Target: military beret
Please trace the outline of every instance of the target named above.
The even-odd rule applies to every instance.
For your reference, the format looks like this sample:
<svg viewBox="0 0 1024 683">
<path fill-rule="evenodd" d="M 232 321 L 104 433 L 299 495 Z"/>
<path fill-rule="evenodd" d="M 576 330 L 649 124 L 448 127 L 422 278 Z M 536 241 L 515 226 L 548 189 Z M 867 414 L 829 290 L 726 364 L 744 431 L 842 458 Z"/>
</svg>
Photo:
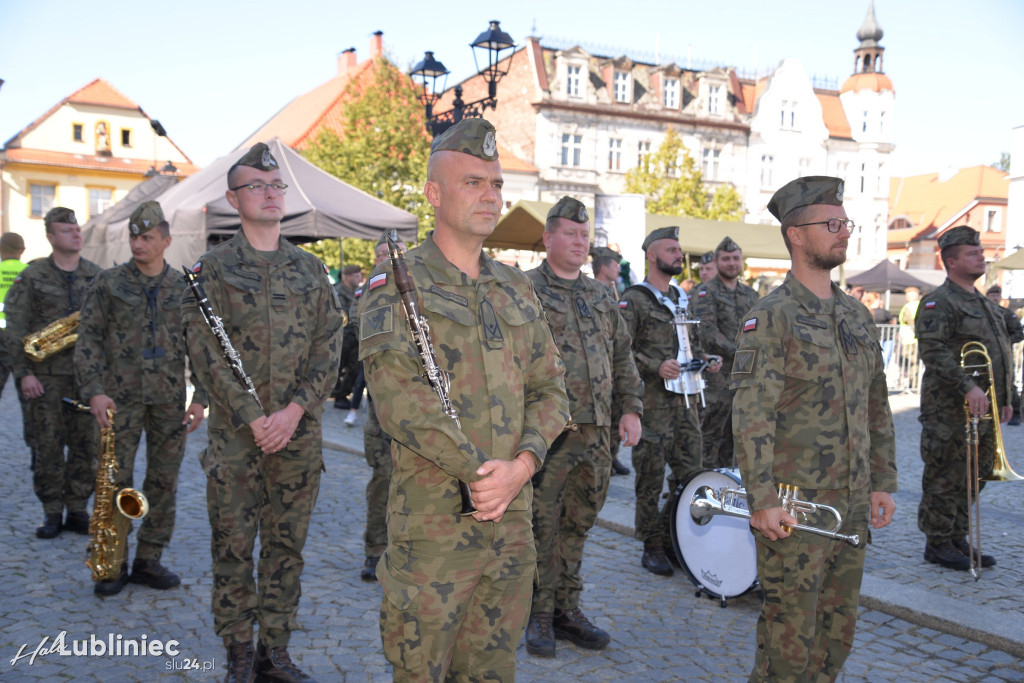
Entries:
<svg viewBox="0 0 1024 683">
<path fill-rule="evenodd" d="M 547 219 L 558 218 L 564 218 L 577 223 L 586 223 L 589 219 L 588 213 L 583 203 L 569 196 L 564 196 L 550 209 L 547 215 Z"/>
<path fill-rule="evenodd" d="M 400 240 L 396 231 L 398 230 L 393 229 L 387 230 L 382 233 L 376 243 L 376 247 L 386 243 L 388 237 L 390 236 L 393 241 L 399 242 Z"/>
<path fill-rule="evenodd" d="M 1000 285 L 994 284 L 986 290 L 986 295 L 997 293 L 1002 294 L 1002 289 Z"/>
<path fill-rule="evenodd" d="M 50 209 L 44 216 L 44 225 L 48 228 L 55 223 L 66 223 L 77 224 L 77 219 L 73 210 L 63 207 L 58 206 Z"/>
<path fill-rule="evenodd" d="M 496 129 L 490 122 L 481 118 L 467 118 L 456 124 L 440 135 L 434 138 L 431 148 L 431 155 L 440 151 L 458 151 L 488 161 L 493 161 L 498 159 L 496 143 Z"/>
<path fill-rule="evenodd" d="M 742 250 L 740 246 L 728 236 L 726 236 L 715 249 L 715 253 L 724 252 L 733 252 Z"/>
<path fill-rule="evenodd" d="M 255 145 L 244 155 L 239 160 L 234 163 L 229 171 L 229 175 L 233 169 L 240 166 L 246 166 L 254 168 L 261 171 L 279 170 L 278 163 L 270 151 L 269 147 L 264 143 L 260 142 Z"/>
<path fill-rule="evenodd" d="M 156 227 L 160 224 L 166 222 L 163 212 L 159 203 L 155 201 L 146 201 L 139 205 L 132 213 L 129 219 L 128 226 L 131 235 L 136 236 L 143 234 Z"/>
<path fill-rule="evenodd" d="M 701 265 L 707 264 L 715 261 L 715 251 L 708 251 L 701 256 L 700 261 Z"/>
<path fill-rule="evenodd" d="M 342 269 L 342 275 L 350 275 L 352 274 L 361 273 L 362 268 L 358 265 L 354 264 L 345 265 Z"/>
<path fill-rule="evenodd" d="M 593 258 L 611 258 L 617 262 L 621 261 L 621 255 L 612 249 L 603 246 L 601 247 L 596 247 L 592 248 L 590 253 Z"/>
<path fill-rule="evenodd" d="M 12 232 L 5 232 L 0 237 L 0 248 L 13 251 L 20 251 L 25 249 L 25 244 L 24 240 L 20 234 Z"/>
<path fill-rule="evenodd" d="M 962 225 L 951 228 L 938 237 L 938 246 L 940 250 L 951 246 L 962 245 L 980 246 L 980 237 L 978 232 L 966 225 Z"/>
<path fill-rule="evenodd" d="M 841 206 L 843 202 L 844 183 L 843 179 L 826 176 L 808 176 L 795 179 L 788 183 L 774 193 L 767 206 L 770 213 L 780 221 L 790 212 L 801 207 L 818 204 L 825 204 Z"/>
<path fill-rule="evenodd" d="M 672 239 L 678 241 L 678 226 L 670 226 L 668 227 L 660 228 L 653 231 L 647 235 L 642 244 L 642 249 L 646 252 L 651 243 L 663 239 Z"/>
</svg>

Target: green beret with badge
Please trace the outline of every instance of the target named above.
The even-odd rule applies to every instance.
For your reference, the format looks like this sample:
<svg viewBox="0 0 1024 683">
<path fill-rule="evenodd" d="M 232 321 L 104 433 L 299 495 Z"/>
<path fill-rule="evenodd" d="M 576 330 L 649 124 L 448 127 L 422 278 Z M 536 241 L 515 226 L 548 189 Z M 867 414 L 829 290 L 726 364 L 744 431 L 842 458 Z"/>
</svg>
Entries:
<svg viewBox="0 0 1024 683">
<path fill-rule="evenodd" d="M 796 209 L 806 206 L 824 204 L 843 206 L 844 181 L 840 178 L 825 176 L 808 176 L 795 179 L 776 191 L 768 203 L 767 207 L 770 213 L 781 222 L 786 215 Z"/>
<path fill-rule="evenodd" d="M 730 253 L 740 251 L 741 247 L 733 240 L 728 236 L 726 236 L 715 249 L 715 254 L 723 252 Z"/>
<path fill-rule="evenodd" d="M 498 159 L 498 155 L 496 143 L 496 128 L 488 121 L 481 118 L 467 118 L 456 124 L 440 135 L 434 138 L 431 148 L 431 154 L 442 151 L 452 151 L 461 152 L 488 161 L 494 161 Z"/>
<path fill-rule="evenodd" d="M 151 200 L 142 203 L 133 211 L 129 219 L 128 228 L 131 235 L 136 236 L 144 234 L 162 223 L 167 223 L 159 203 Z"/>
<path fill-rule="evenodd" d="M 606 246 L 601 246 L 599 247 L 593 247 L 590 252 L 592 258 L 596 259 L 599 258 L 608 258 L 613 259 L 616 263 L 620 262 L 622 258 L 621 254 Z"/>
<path fill-rule="evenodd" d="M 980 246 L 980 236 L 977 231 L 965 225 L 961 225 L 952 228 L 940 235 L 937 241 L 940 250 L 952 246 L 961 245 Z"/>
<path fill-rule="evenodd" d="M 715 260 L 715 251 L 708 251 L 701 256 L 700 260 L 700 264 L 703 265 L 714 262 Z"/>
<path fill-rule="evenodd" d="M 48 229 L 55 223 L 59 223 L 78 224 L 74 211 L 68 208 L 58 206 L 50 209 L 44 216 L 44 226 Z"/>
<path fill-rule="evenodd" d="M 562 218 L 570 220 L 577 223 L 586 223 L 590 219 L 586 208 L 583 203 L 576 199 L 568 196 L 564 196 L 550 209 L 547 215 L 547 219 L 558 218 Z"/>
<path fill-rule="evenodd" d="M 243 166 L 254 168 L 261 171 L 266 171 L 279 170 L 278 163 L 272 154 L 267 144 L 261 142 L 256 144 L 229 169 L 229 175 L 236 167 Z"/>
<path fill-rule="evenodd" d="M 678 226 L 670 226 L 657 229 L 647 235 L 642 244 L 642 249 L 646 252 L 651 244 L 656 241 L 663 239 L 672 239 L 678 242 L 678 238 L 679 230 Z"/>
</svg>

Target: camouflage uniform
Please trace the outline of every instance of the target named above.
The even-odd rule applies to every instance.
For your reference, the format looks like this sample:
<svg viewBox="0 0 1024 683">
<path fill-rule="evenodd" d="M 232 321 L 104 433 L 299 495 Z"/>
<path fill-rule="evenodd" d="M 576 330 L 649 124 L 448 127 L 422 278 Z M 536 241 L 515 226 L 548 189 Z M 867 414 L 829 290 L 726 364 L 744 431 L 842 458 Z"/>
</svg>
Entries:
<svg viewBox="0 0 1024 683">
<path fill-rule="evenodd" d="M 960 349 L 967 341 L 979 341 L 985 345 L 993 365 L 996 398 L 999 406 L 1005 406 L 1012 395 L 1013 365 L 1010 343 L 1001 308 L 975 290 L 969 291 L 947 279 L 942 286 L 922 298 L 915 321 L 920 357 L 925 367 L 921 390 L 921 456 L 924 463 L 921 500 L 918 512 L 918 524 L 931 545 L 965 539 L 969 526 L 965 469 L 965 395 L 977 384 L 960 367 Z M 994 435 L 992 421 L 984 420 L 979 423 L 979 464 L 982 478 L 992 471 L 994 451 Z"/>
<path fill-rule="evenodd" d="M 703 464 L 705 468 L 724 467 L 735 467 L 731 417 L 733 392 L 729 388 L 730 372 L 736 347 L 736 339 L 746 312 L 755 305 L 759 297 L 753 289 L 737 278 L 736 289 L 729 289 L 717 275 L 708 282 L 696 287 L 690 298 L 690 314 L 701 321 L 696 330 L 706 353 L 719 355 L 723 359 L 721 372 L 706 375 L 705 409 L 702 413 L 701 429 L 703 440 Z"/>
<path fill-rule="evenodd" d="M 209 445 L 200 458 L 207 477 L 207 500 L 212 533 L 213 576 L 212 605 L 216 630 L 227 646 L 252 641 L 252 622 L 260 623 L 260 642 L 270 647 L 286 645 L 296 624 L 303 561 L 302 552 L 323 469 L 321 419 L 323 404 L 333 385 L 339 358 L 341 316 L 340 303 L 320 260 L 280 238 L 278 250 L 269 255 L 255 251 L 241 229 L 232 239 L 206 253 L 195 267 L 214 312 L 220 317 L 268 415 L 294 402 L 305 410 L 289 443 L 281 451 L 267 456 L 257 445 L 249 425 L 263 413 L 232 372 L 214 336 L 200 314 L 191 290 L 185 289 L 182 310 L 192 368 L 210 395 Z M 257 586 L 253 579 L 252 552 L 257 531 L 262 539 Z"/>
<path fill-rule="evenodd" d="M 628 288 L 623 294 L 621 312 L 632 341 L 632 348 L 637 368 L 644 385 L 644 426 L 639 444 L 633 448 L 633 463 L 636 470 L 635 488 L 636 498 L 635 524 L 636 536 L 647 545 L 664 547 L 668 532 L 668 504 L 659 512 L 659 500 L 663 491 L 666 463 L 670 468 L 669 491 L 673 491 L 690 477 L 701 470 L 702 442 L 699 412 L 700 396 L 689 396 L 689 409 L 686 405 L 687 397 L 668 391 L 658 372 L 662 361 L 678 358 L 678 339 L 672 313 L 654 298 L 651 292 L 642 284 Z M 680 288 L 670 287 L 667 297 L 678 305 L 686 308 L 687 298 Z M 698 336 L 691 330 L 691 349 L 696 359 L 703 355 Z"/>
<path fill-rule="evenodd" d="M 777 484 L 799 485 L 801 498 L 835 507 L 844 518 L 843 533 L 858 533 L 864 541 L 858 546 L 801 532 L 773 542 L 757 532 L 758 574 L 765 597 L 758 623 L 756 661 L 750 680 L 808 680 L 813 677 L 835 679 L 853 643 L 868 530 L 871 491 L 896 491 L 895 441 L 877 330 L 867 309 L 832 284 L 832 299 L 819 299 L 790 273 L 782 285 L 759 302 L 745 317 L 732 369 L 734 439 L 750 511 L 778 507 Z M 831 527 L 828 515 L 809 515 L 806 524 Z"/>
<path fill-rule="evenodd" d="M 143 430 L 147 437 L 145 481 L 142 488 L 151 506 L 139 529 L 136 558 L 158 560 L 174 529 L 178 474 L 185 447 L 185 361 L 187 353 L 182 327 L 181 297 L 185 282 L 181 274 L 166 265 L 161 275 L 150 277 L 141 273 L 133 260 L 100 273 L 91 289 L 81 310 L 79 334 L 75 349 L 75 371 L 81 399 L 86 402 L 98 395 L 106 394 L 116 403 L 115 448 L 118 463 L 117 488 L 132 487 L 136 455 Z M 192 401 L 206 405 L 205 392 L 198 386 Z"/>
<path fill-rule="evenodd" d="M 527 273 L 544 308 L 545 315 L 566 368 L 565 383 L 573 421 L 580 426 L 578 432 L 569 432 L 560 448 L 548 452 L 544 465 L 534 476 L 533 528 L 537 550 L 538 578 L 533 595 L 532 612 L 536 614 L 577 608 L 583 585 L 580 572 L 584 542 L 605 500 L 610 477 L 612 431 L 618 428 L 611 420 L 612 391 L 621 404 L 620 412 L 643 413 L 643 386 L 632 358 L 630 342 L 614 296 L 606 285 L 582 274 L 574 280 L 559 278 L 546 261 Z"/>
<path fill-rule="evenodd" d="M 17 382 L 32 374 L 43 384 L 44 396 L 26 401 L 26 431 L 33 454 L 33 483 L 36 495 L 43 504 L 45 514 L 60 514 L 65 507 L 72 513 L 84 512 L 95 485 L 95 463 L 99 434 L 95 421 L 89 413 L 66 410 L 61 399 L 79 396 L 73 369 L 74 351 L 68 348 L 40 362 L 34 362 L 21 350 L 12 354 L 13 373 Z M 4 302 L 9 339 L 18 340 L 56 320 L 79 310 L 93 281 L 101 270 L 98 265 L 81 258 L 77 270 L 70 272 L 61 271 L 50 256 L 26 266 L 12 285 Z"/>
<path fill-rule="evenodd" d="M 451 264 L 430 236 L 407 255 L 407 264 L 427 318 L 440 369 L 451 373 L 451 401 L 460 414 L 461 430 L 442 411 L 438 397 L 421 376 L 421 367 L 388 263 L 375 268 L 360 308 L 360 351 L 381 425 L 392 437 L 393 472 L 388 499 L 388 545 L 376 571 L 384 590 L 380 622 L 385 654 L 394 667 L 395 680 L 466 680 L 477 676 L 491 680 L 515 680 L 515 651 L 524 631 L 536 565 L 531 516 L 532 486 L 526 484 L 498 522 L 478 522 L 471 516 L 461 516 L 456 479 L 474 482 L 479 465 L 490 459 L 512 460 L 521 450 L 534 453 L 538 465 L 569 417 L 562 365 L 530 282 L 523 274 L 481 255 L 481 275 L 473 280 Z"/>
</svg>

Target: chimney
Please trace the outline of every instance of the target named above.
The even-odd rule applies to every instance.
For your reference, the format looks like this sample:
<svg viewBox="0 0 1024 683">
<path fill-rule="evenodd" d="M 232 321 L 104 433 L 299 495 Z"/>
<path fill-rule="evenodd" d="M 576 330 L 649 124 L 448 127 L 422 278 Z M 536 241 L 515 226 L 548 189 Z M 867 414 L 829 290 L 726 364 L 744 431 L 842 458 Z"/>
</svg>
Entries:
<svg viewBox="0 0 1024 683">
<path fill-rule="evenodd" d="M 343 76 L 350 71 L 356 66 L 356 51 L 354 47 L 350 47 L 339 54 L 337 60 L 337 64 L 338 76 Z"/>
<path fill-rule="evenodd" d="M 383 32 L 378 30 L 373 33 L 370 42 L 370 50 L 369 59 L 374 60 L 381 58 L 383 56 L 382 43 L 382 38 Z"/>
</svg>

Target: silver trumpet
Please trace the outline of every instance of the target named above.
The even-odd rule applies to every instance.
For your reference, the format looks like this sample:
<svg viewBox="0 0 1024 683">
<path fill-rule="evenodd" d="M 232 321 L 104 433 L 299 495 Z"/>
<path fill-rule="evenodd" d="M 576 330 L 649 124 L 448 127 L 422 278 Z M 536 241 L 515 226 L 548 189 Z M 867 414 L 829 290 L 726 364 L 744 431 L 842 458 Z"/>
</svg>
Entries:
<svg viewBox="0 0 1024 683">
<path fill-rule="evenodd" d="M 706 525 L 714 515 L 723 515 L 750 519 L 751 513 L 745 508 L 747 491 L 743 488 L 721 488 L 717 492 L 710 486 L 704 485 L 697 488 L 691 498 L 690 505 L 691 516 L 698 525 Z M 841 515 L 834 507 L 799 499 L 799 487 L 781 483 L 778 488 L 781 506 L 794 517 L 805 517 L 809 514 L 823 511 L 832 514 L 836 520 L 832 529 L 825 529 L 801 524 L 783 525 L 783 529 L 802 531 L 838 540 L 843 540 L 854 546 L 859 545 L 859 535 L 855 534 L 847 535 L 840 532 L 843 520 Z M 732 503 L 738 498 L 742 501 L 743 506 Z"/>
</svg>

